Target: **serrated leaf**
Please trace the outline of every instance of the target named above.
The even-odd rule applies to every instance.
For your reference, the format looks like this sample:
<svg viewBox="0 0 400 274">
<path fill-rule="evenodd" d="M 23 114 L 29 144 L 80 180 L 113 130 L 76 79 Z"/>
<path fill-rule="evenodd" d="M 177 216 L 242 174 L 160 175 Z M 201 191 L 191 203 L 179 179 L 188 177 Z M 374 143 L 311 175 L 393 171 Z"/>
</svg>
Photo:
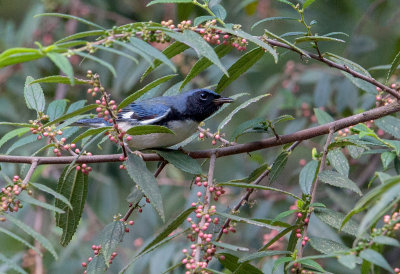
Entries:
<svg viewBox="0 0 400 274">
<path fill-rule="evenodd" d="M 341 225 L 345 217 L 344 214 L 325 208 L 319 208 L 319 207 L 314 209 L 314 212 L 317 217 L 323 222 L 335 228 L 351 235 L 357 236 L 358 224 L 350 219 L 342 228 Z"/>
<path fill-rule="evenodd" d="M 22 127 L 24 128 L 18 128 L 8 132 L 3 136 L 1 137 L 0 142 L 0 148 L 8 141 L 17 136 L 20 137 L 29 131 L 31 130 L 27 127 Z"/>
<path fill-rule="evenodd" d="M 202 173 L 202 169 L 200 165 L 196 160 L 184 153 L 180 151 L 176 151 L 172 150 L 170 151 L 160 150 L 156 150 L 157 155 L 158 154 L 167 161 L 179 169 L 180 169 L 185 172 L 192 174 L 197 175 Z"/>
<path fill-rule="evenodd" d="M 100 253 L 99 255 L 93 257 L 92 261 L 90 262 L 89 263 L 86 270 L 86 274 L 95 274 L 104 273 L 106 270 L 106 263 L 103 254 Z"/>
<path fill-rule="evenodd" d="M 218 127 L 218 130 L 221 130 L 233 117 L 236 113 L 245 108 L 251 104 L 258 101 L 263 98 L 267 96 L 269 96 L 269 94 L 264 94 L 250 99 L 246 101 L 233 110 L 220 124 Z"/>
<path fill-rule="evenodd" d="M 148 91 L 161 84 L 176 76 L 178 74 L 172 74 L 157 79 L 154 81 L 146 85 L 146 86 L 139 90 L 135 92 L 126 98 L 119 104 L 118 109 L 121 109 L 127 106 L 134 101 L 139 98 Z"/>
<path fill-rule="evenodd" d="M 299 184 L 301 189 L 304 194 L 308 195 L 311 193 L 311 189 L 312 185 L 316 178 L 320 164 L 319 161 L 313 160 L 309 162 L 302 168 L 302 169 L 299 176 Z"/>
<path fill-rule="evenodd" d="M 314 108 L 314 112 L 316 116 L 318 123 L 321 125 L 328 123 L 335 121 L 334 120 L 328 113 L 323 110 L 316 108 Z"/>
<path fill-rule="evenodd" d="M 106 30 L 105 28 L 99 25 L 89 21 L 82 18 L 67 14 L 55 13 L 41 13 L 43 14 L 38 14 L 34 16 L 34 18 L 44 16 L 51 16 L 64 18 L 69 19 L 76 20 L 82 23 L 99 29 Z"/>
<path fill-rule="evenodd" d="M 384 257 L 378 252 L 372 249 L 364 249 L 366 250 L 362 250 L 359 255 L 361 258 L 385 269 L 391 273 L 393 272 L 393 270 Z"/>
<path fill-rule="evenodd" d="M 243 74 L 250 68 L 258 61 L 259 61 L 264 54 L 264 50 L 261 48 L 257 48 L 248 52 L 239 58 L 228 70 L 229 77 L 225 75 L 219 80 L 217 87 L 214 92 L 220 93 L 228 86 Z"/>
<path fill-rule="evenodd" d="M 224 185 L 237 187 L 244 188 L 251 188 L 255 189 L 268 190 L 278 192 L 292 197 L 298 200 L 302 200 L 301 198 L 297 196 L 292 193 L 275 188 L 270 187 L 261 185 L 248 184 L 244 183 L 225 182 L 221 183 L 218 183 L 218 185 Z"/>
<path fill-rule="evenodd" d="M 330 163 L 336 170 L 337 171 L 344 176 L 348 177 L 349 175 L 349 168 L 350 170 L 349 164 L 347 159 L 340 149 L 335 149 L 329 151 L 327 156 Z"/>
<path fill-rule="evenodd" d="M 386 77 L 386 82 L 387 84 L 390 78 L 396 70 L 398 67 L 400 63 L 400 51 L 399 51 L 392 62 L 389 70 Z"/>
<path fill-rule="evenodd" d="M 234 251 L 248 252 L 249 250 L 248 248 L 239 246 L 226 243 L 221 242 L 217 242 L 213 241 L 212 244 L 223 249 L 226 249 Z"/>
<path fill-rule="evenodd" d="M 180 42 L 175 41 L 162 51 L 162 52 L 166 57 L 170 59 L 175 56 L 179 54 L 189 48 L 187 45 Z M 156 68 L 162 64 L 162 62 L 157 59 L 155 61 L 154 59 L 152 66 L 149 66 L 146 71 L 145 71 L 141 77 L 141 81 L 151 72 Z"/>
<path fill-rule="evenodd" d="M 235 221 L 236 222 L 244 223 L 254 225 L 261 227 L 277 230 L 281 228 L 280 227 L 268 224 L 268 223 L 256 221 L 248 218 L 242 217 L 236 215 L 228 214 L 229 213 L 216 212 L 216 214 L 221 216 Z"/>
<path fill-rule="evenodd" d="M 251 26 L 251 30 L 252 30 L 257 26 L 262 23 L 267 22 L 281 20 L 293 20 L 297 21 L 299 19 L 290 17 L 284 17 L 280 16 L 278 17 L 271 17 L 265 18 L 261 20 L 258 21 Z"/>
<path fill-rule="evenodd" d="M 112 126 L 106 126 L 108 127 L 94 128 L 89 129 L 78 136 L 72 141 L 70 142 L 72 143 L 76 143 L 81 140 L 87 137 L 98 134 L 102 133 L 111 129 L 112 129 Z"/>
<path fill-rule="evenodd" d="M 73 209 L 71 209 L 59 199 L 56 199 L 55 206 L 61 208 L 66 212 L 63 214 L 56 213 L 56 225 L 62 229 L 63 233 L 60 241 L 61 245 L 66 246 L 70 241 L 75 233 L 81 217 L 86 199 L 88 188 L 88 175 L 83 174 L 81 170 L 77 170 L 74 168 L 70 169 L 67 165 L 59 179 L 57 187 L 57 192 L 67 198 L 72 206 Z"/>
<path fill-rule="evenodd" d="M 267 35 L 272 37 L 278 41 L 283 43 L 289 46 L 294 50 L 304 56 L 305 56 L 309 57 L 308 53 L 305 52 L 305 51 L 298 47 L 294 44 L 283 38 L 284 37 L 283 35 L 279 36 L 271 32 L 266 29 L 264 29 L 264 31 Z M 296 35 L 300 34 L 301 33 L 296 33 Z M 285 35 L 288 36 L 288 33 Z M 292 33 L 291 33 L 292 35 L 294 34 Z"/>
<path fill-rule="evenodd" d="M 249 176 L 247 177 L 245 181 L 246 183 L 250 183 L 254 181 L 262 174 L 268 169 L 270 168 L 268 163 L 265 163 L 263 164 L 251 172 Z"/>
<path fill-rule="evenodd" d="M 11 237 L 27 246 L 27 247 L 32 249 L 38 254 L 41 256 L 43 256 L 42 252 L 39 249 L 32 245 L 27 241 L 16 234 L 2 227 L 0 227 L 0 232 L 4 233 Z"/>
<path fill-rule="evenodd" d="M 98 63 L 103 66 L 107 68 L 113 75 L 114 77 L 118 76 L 115 74 L 117 74 L 115 68 L 109 63 L 99 58 L 89 54 L 83 52 L 77 51 L 72 51 L 72 53 L 93 61 Z"/>
<path fill-rule="evenodd" d="M 7 154 L 9 154 L 16 149 L 22 146 L 38 141 L 36 135 L 29 135 L 27 136 L 26 136 L 17 140 L 17 141 L 13 143 L 11 147 L 10 146 L 6 153 Z"/>
<path fill-rule="evenodd" d="M 380 235 L 373 238 L 372 241 L 379 244 L 388 245 L 398 247 L 400 247 L 400 243 L 397 239 L 390 237 L 382 235 Z"/>
<path fill-rule="evenodd" d="M 39 84 L 31 84 L 31 82 L 35 80 L 30 76 L 29 75 L 26 79 L 24 91 L 24 95 L 27 106 L 30 109 L 36 110 L 38 112 L 43 112 L 45 107 L 45 99 L 43 91 Z"/>
<path fill-rule="evenodd" d="M 176 72 L 176 68 L 174 64 L 170 61 L 170 59 L 161 52 L 146 42 L 140 39 L 135 37 L 131 37 L 130 40 L 131 44 L 144 52 L 149 55 L 161 61 L 168 66 L 175 72 Z"/>
<path fill-rule="evenodd" d="M 400 119 L 397 118 L 392 116 L 385 116 L 385 117 L 375 120 L 374 123 L 381 129 L 393 136 L 397 138 L 400 138 Z"/>
<path fill-rule="evenodd" d="M 184 30 L 183 33 L 178 33 L 170 31 L 166 31 L 167 35 L 176 40 L 187 45 L 195 50 L 199 57 L 203 56 L 208 59 L 214 64 L 221 69 L 221 70 L 225 75 L 229 75 L 225 68 L 222 64 L 214 50 L 200 35 L 193 31 L 188 30 Z"/>
<path fill-rule="evenodd" d="M 288 158 L 290 154 L 288 151 L 282 151 L 275 160 L 270 170 L 269 177 L 269 183 L 272 184 L 278 177 L 283 170 L 287 162 Z"/>
<path fill-rule="evenodd" d="M 250 261 L 252 261 L 256 259 L 272 256 L 283 255 L 289 255 L 292 253 L 289 251 L 282 251 L 274 250 L 270 250 L 268 251 L 263 251 L 254 253 L 241 258 L 240 258 L 238 262 L 240 263 Z"/>
<path fill-rule="evenodd" d="M 71 64 L 68 59 L 68 58 L 63 55 L 58 53 L 54 53 L 50 52 L 51 53 L 47 53 L 47 55 L 50 59 L 61 71 L 65 73 L 65 74 L 69 79 L 72 86 L 75 84 L 75 81 L 73 69 Z"/>
<path fill-rule="evenodd" d="M 137 64 L 140 62 L 134 57 L 120 50 L 117 50 L 113 48 L 101 46 L 102 45 L 92 45 L 93 47 L 101 50 L 106 51 L 119 55 L 128 59 L 129 59 Z"/>
<path fill-rule="evenodd" d="M 151 1 L 151 2 L 147 4 L 147 7 L 155 4 L 172 3 L 193 3 L 193 1 L 191 0 L 155 0 Z"/>
<path fill-rule="evenodd" d="M 113 252 L 117 246 L 122 240 L 125 233 L 125 227 L 124 223 L 118 220 L 119 221 L 114 221 L 105 226 L 101 232 L 100 232 L 98 237 L 101 245 L 102 247 L 101 252 L 103 255 L 105 259 L 106 265 L 109 266 L 109 261 Z"/>
<path fill-rule="evenodd" d="M 78 32 L 63 38 L 55 42 L 54 44 L 59 44 L 68 41 L 85 37 L 94 36 L 99 36 L 104 35 L 107 33 L 103 30 L 92 30 L 90 31 Z"/>
<path fill-rule="evenodd" d="M 8 258 L 1 253 L 0 254 L 0 262 L 3 262 L 5 265 L 7 270 L 7 268 L 9 268 L 14 270 L 19 273 L 26 274 L 28 273 L 13 261 L 15 260 L 13 260 Z"/>
<path fill-rule="evenodd" d="M 6 214 L 6 219 L 11 222 L 15 224 L 17 227 L 21 229 L 26 233 L 31 236 L 36 240 L 47 250 L 51 253 L 57 261 L 58 257 L 50 241 L 42 235 L 34 230 L 34 229 L 22 222 L 15 217 L 10 214 Z"/>
<path fill-rule="evenodd" d="M 57 199 L 61 201 L 67 205 L 70 209 L 73 209 L 71 204 L 67 198 L 54 190 L 42 184 L 29 182 L 29 185 L 34 187 L 53 196 Z"/>
<path fill-rule="evenodd" d="M 64 115 L 56 119 L 45 124 L 43 127 L 51 126 L 52 125 L 63 121 L 78 115 L 98 107 L 98 105 L 96 104 L 91 104 L 78 109 L 71 112 L 70 111 L 69 113 L 70 109 L 68 109 L 67 113 Z"/>
<path fill-rule="evenodd" d="M 191 69 L 189 73 L 188 73 L 180 87 L 180 89 L 181 89 L 194 78 L 203 71 L 213 64 L 208 58 L 204 57 L 201 57 L 195 64 Z M 227 54 L 231 51 L 232 51 L 233 47 L 228 46 L 224 45 L 219 45 L 214 49 L 219 59 L 220 58 L 221 58 Z"/>
<path fill-rule="evenodd" d="M 305 9 L 313 3 L 314 3 L 315 0 L 306 0 L 303 5 L 303 9 Z"/>
<path fill-rule="evenodd" d="M 319 180 L 330 185 L 351 190 L 362 196 L 362 193 L 358 186 L 346 176 L 334 171 L 325 170 L 318 174 L 318 176 Z"/>
<path fill-rule="evenodd" d="M 61 100 L 56 100 L 50 103 L 47 109 L 47 114 L 49 117 L 50 121 L 54 120 L 58 118 L 64 114 L 66 107 L 67 103 L 65 99 L 59 99 Z"/>
<path fill-rule="evenodd" d="M 266 121 L 266 119 L 262 117 L 261 117 L 250 120 L 248 120 L 242 123 L 237 126 L 232 134 L 232 138 L 235 140 L 237 140 L 237 138 L 246 133 L 252 133 L 252 131 L 247 132 L 252 128 L 259 127 L 263 126 L 262 125 L 262 123 Z"/>
<path fill-rule="evenodd" d="M 26 203 L 41 207 L 55 212 L 61 214 L 65 213 L 65 211 L 52 205 L 46 203 L 33 198 L 24 192 L 23 192 L 18 196 L 20 200 Z"/>
<path fill-rule="evenodd" d="M 344 245 L 342 244 L 328 239 L 315 237 L 311 237 L 310 239 L 310 243 L 313 248 L 321 253 L 329 255 L 336 254 L 345 253 L 349 251 L 350 251 L 350 249 Z"/>
<path fill-rule="evenodd" d="M 150 201 L 150 202 L 154 208 L 158 213 L 163 221 L 165 221 L 165 218 L 161 193 L 156 180 L 153 175 L 147 168 L 145 163 L 142 158 L 134 154 L 129 154 L 126 163 L 126 167 L 129 175 L 143 193 Z"/>
<path fill-rule="evenodd" d="M 138 126 L 134 126 L 127 130 L 126 133 L 130 135 L 145 135 L 154 133 L 158 133 L 175 134 L 173 131 L 168 128 L 163 126 L 153 125 L 136 125 Z"/>
</svg>

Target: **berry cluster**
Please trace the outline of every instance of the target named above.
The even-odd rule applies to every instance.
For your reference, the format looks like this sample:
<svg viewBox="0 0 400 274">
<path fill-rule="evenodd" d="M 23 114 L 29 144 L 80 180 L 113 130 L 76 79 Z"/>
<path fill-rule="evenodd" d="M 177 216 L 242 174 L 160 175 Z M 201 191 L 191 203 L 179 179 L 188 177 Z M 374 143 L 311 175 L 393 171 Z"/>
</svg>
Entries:
<svg viewBox="0 0 400 274">
<path fill-rule="evenodd" d="M 211 140 L 212 145 L 217 145 L 217 143 L 218 141 L 222 143 L 224 145 L 232 145 L 235 143 L 232 143 L 223 138 L 225 135 L 223 132 L 222 134 L 218 132 L 215 133 L 211 133 L 209 128 L 205 129 L 199 128 L 199 136 L 198 136 L 200 140 L 205 140 L 205 138 L 212 138 L 212 142 Z"/>
<path fill-rule="evenodd" d="M 376 95 L 376 105 L 377 107 L 381 106 L 385 106 L 392 103 L 396 101 L 396 99 L 392 98 L 391 95 L 385 95 L 382 90 L 378 87 L 375 89 L 378 91 L 378 95 Z M 391 87 L 398 90 L 399 89 L 399 85 L 397 84 L 392 84 Z"/>
<path fill-rule="evenodd" d="M 294 262 L 296 263 L 293 263 L 293 266 L 290 271 L 292 273 L 310 274 L 311 274 L 315 273 L 309 270 L 303 269 L 302 269 L 300 264 L 298 262 Z"/>
<path fill-rule="evenodd" d="M 13 178 L 13 183 L 15 184 L 5 187 L 1 188 L 0 196 L 1 198 L 1 202 L 0 213 L 9 211 L 12 212 L 18 212 L 19 209 L 23 207 L 23 206 L 17 198 L 21 193 L 22 191 L 27 190 L 27 185 L 22 183 L 23 182 L 17 174 Z M 5 217 L 1 216 L 0 217 L 0 221 L 6 221 Z M 32 196 L 32 191 L 28 189 L 28 194 Z"/>
</svg>

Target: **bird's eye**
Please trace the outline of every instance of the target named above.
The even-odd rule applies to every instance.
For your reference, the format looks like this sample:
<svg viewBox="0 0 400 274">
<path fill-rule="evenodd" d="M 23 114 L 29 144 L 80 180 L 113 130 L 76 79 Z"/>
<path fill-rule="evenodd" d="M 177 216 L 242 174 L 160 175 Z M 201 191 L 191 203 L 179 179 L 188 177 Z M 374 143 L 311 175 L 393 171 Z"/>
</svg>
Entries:
<svg viewBox="0 0 400 274">
<path fill-rule="evenodd" d="M 207 94 L 205 93 L 201 93 L 200 96 L 201 100 L 206 100 L 207 98 Z"/>
</svg>

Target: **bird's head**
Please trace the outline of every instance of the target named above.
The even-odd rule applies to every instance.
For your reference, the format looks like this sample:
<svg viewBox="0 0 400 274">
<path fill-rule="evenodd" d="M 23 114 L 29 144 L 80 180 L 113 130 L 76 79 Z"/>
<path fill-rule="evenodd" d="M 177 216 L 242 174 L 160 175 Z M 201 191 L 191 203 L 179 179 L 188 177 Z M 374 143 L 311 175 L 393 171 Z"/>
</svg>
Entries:
<svg viewBox="0 0 400 274">
<path fill-rule="evenodd" d="M 195 121 L 200 122 L 204 120 L 210 116 L 214 113 L 224 104 L 233 102 L 233 99 L 222 96 L 210 90 L 206 89 L 197 89 L 187 93 L 186 102 L 186 114 Z"/>
</svg>

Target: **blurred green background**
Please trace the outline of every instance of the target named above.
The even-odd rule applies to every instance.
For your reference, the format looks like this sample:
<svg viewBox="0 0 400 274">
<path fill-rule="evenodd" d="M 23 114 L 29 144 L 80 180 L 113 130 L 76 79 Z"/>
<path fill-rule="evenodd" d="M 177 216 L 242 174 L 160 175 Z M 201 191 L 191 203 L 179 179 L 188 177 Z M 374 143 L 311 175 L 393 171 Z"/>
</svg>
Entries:
<svg viewBox="0 0 400 274">
<path fill-rule="evenodd" d="M 293 115 L 296 119 L 282 124 L 277 129 L 280 135 L 317 125 L 312 108 L 321 106 L 334 117 L 338 118 L 375 106 L 375 96 L 358 90 L 343 74 L 315 61 L 301 60 L 297 54 L 281 50 L 278 65 L 268 53 L 249 71 L 222 92 L 227 96 L 245 92 L 252 96 L 267 93 L 272 95 L 241 111 L 223 131 L 230 140 L 235 127 L 245 121 L 259 117 L 271 120 L 283 114 Z M 60 0 L 0 0 L 0 52 L 12 47 L 35 47 L 34 41 L 47 45 L 70 34 L 87 30 L 86 26 L 73 21 L 52 17 L 32 17 L 42 12 L 60 12 L 82 17 L 108 28 L 132 22 L 192 19 L 204 13 L 200 10 L 184 4 L 156 5 L 146 8 L 147 0 L 64 1 Z M 321 49 L 343 56 L 367 68 L 390 63 L 400 48 L 400 5 L 398 0 L 318 0 L 304 13 L 307 21 L 316 21 L 312 28 L 314 33 L 346 32 L 350 37 L 341 36 L 347 43 L 320 43 Z M 98 232 L 118 213 L 124 213 L 127 208 L 126 198 L 132 187 L 131 179 L 118 167 L 119 163 L 91 165 L 94 170 L 89 179 L 89 192 L 84 214 L 76 235 L 68 247 L 64 248 L 58 244 L 60 230 L 55 227 L 53 214 L 27 206 L 17 215 L 33 227 L 39 213 L 43 219 L 39 230 L 56 245 L 60 259 L 56 262 L 47 252 L 43 259 L 46 273 L 82 273 L 81 263 L 92 253 L 90 249 Z M 0 121 L 23 122 L 34 119 L 36 114 L 26 108 L 23 96 L 23 89 L 26 76 L 37 78 L 61 73 L 47 58 L 0 69 Z M 117 102 L 156 78 L 173 73 L 167 66 L 161 66 L 141 83 L 139 78 L 149 65 L 143 60 L 137 65 L 123 57 L 100 51 L 97 56 L 113 64 L 117 71 L 117 77 L 113 77 L 108 70 L 87 60 L 82 60 L 75 56 L 71 59 L 77 78 L 84 78 L 88 68 L 100 74 L 102 83 Z M 243 29 L 250 32 L 251 25 L 262 18 L 277 16 L 297 16 L 291 8 L 275 0 L 246 1 L 222 0 L 222 4 L 228 12 L 226 22 L 242 25 Z M 135 223 L 131 233 L 127 234 L 109 271 L 114 274 L 164 225 L 151 207 L 146 205 L 142 213 L 134 217 Z M 159 178 L 167 220 L 188 207 L 195 199 L 196 189 L 190 187 L 192 178 L 169 165 Z M 273 148 L 248 154 L 232 156 L 217 160 L 216 180 L 221 182 L 245 177 L 263 162 L 272 163 L 282 148 Z M 180 250 L 191 245 L 184 239 L 169 244 L 142 258 L 129 270 L 138 273 L 161 273 L 182 258 Z M 321 148 L 321 140 L 317 138 L 305 142 L 295 150 L 274 186 L 299 194 L 298 177 L 301 159 L 311 160 L 311 147 Z M 254 206 L 241 209 L 241 214 L 257 218 L 272 218 L 289 207 L 294 201 L 279 195 L 256 192 Z M 64 98 L 72 102 L 83 99 L 93 102 L 84 87 L 47 84 L 42 84 L 47 102 Z M 267 230 L 242 224 L 237 226 L 239 233 L 225 238 L 226 242 L 246 246 L 253 250 L 262 245 L 264 235 L 271 232 Z M 197 59 L 196 54 L 189 50 L 173 59 L 181 75 L 149 92 L 149 96 L 160 95 L 169 89 L 176 89 Z M 355 203 L 351 193 L 323 186 L 316 199 L 339 211 L 348 212 Z M 21 244 L 0 233 L 1 252 L 28 267 L 32 266 L 32 259 Z M 295 21 L 264 22 L 253 30 L 252 34 L 262 34 L 264 27 L 277 34 L 305 30 Z M 222 76 L 221 70 L 212 66 L 186 86 L 184 90 L 215 85 Z M 326 225 L 314 218 L 310 231 L 313 236 L 322 236 L 351 245 L 351 239 L 344 234 L 339 235 Z M 33 180 L 54 188 L 63 166 L 41 166 Z M 359 159 L 356 166 L 351 167 L 351 178 L 364 188 L 371 176 L 364 167 L 372 161 L 373 156 Z M 241 197 L 237 189 L 231 189 L 217 205 L 223 211 L 233 205 Z M 206 123 L 206 127 L 214 131 L 227 113 L 249 97 L 243 96 L 232 106 Z M 13 155 L 30 155 L 44 144 L 37 142 L 14 150 Z M 337 264 L 337 260 L 327 261 L 324 267 L 335 273 L 350 273 L 349 269 Z M 21 171 L 21 165 L 1 164 L 1 174 L 11 176 Z M 384 250 L 391 265 L 400 265 L 398 249 Z M 191 150 L 211 147 L 211 140 L 201 141 L 196 140 L 185 148 Z M 89 151 L 101 154 L 116 152 L 116 147 L 106 144 L 100 150 L 94 145 Z M 250 134 L 239 138 L 238 143 L 265 138 L 269 134 Z M 234 51 L 222 59 L 227 68 L 239 57 L 240 53 Z M 273 264 L 273 259 L 262 262 L 261 268 L 268 274 Z M 370 74 L 382 81 L 385 76 L 383 70 L 372 70 Z M 8 132 L 12 127 L 0 126 L 0 137 Z M 12 142 L 0 147 L 0 153 L 4 153 Z M 155 163 L 150 163 L 150 169 L 155 169 Z M 0 176 L 0 186 L 6 183 Z M 305 251 L 311 254 L 310 248 Z"/>
</svg>

